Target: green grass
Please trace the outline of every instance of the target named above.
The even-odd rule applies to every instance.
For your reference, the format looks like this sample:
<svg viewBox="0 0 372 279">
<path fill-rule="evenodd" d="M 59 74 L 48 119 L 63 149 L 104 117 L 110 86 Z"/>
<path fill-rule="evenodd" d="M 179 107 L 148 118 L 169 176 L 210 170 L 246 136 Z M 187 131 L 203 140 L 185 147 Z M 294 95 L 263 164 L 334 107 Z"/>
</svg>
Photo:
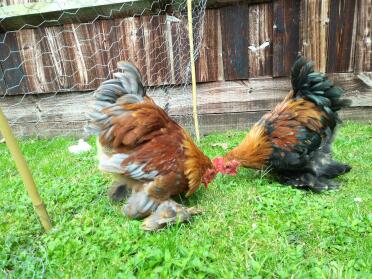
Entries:
<svg viewBox="0 0 372 279">
<path fill-rule="evenodd" d="M 25 190 L 5 145 L 0 145 L 0 277 L 21 278 L 41 277 L 54 278 L 135 278 L 167 278 L 171 277 L 198 278 L 239 278 L 243 277 L 268 278 L 371 278 L 371 262 L 372 241 L 371 236 L 372 126 L 348 122 L 339 131 L 334 150 L 336 158 L 353 166 L 353 170 L 339 179 L 342 185 L 341 190 L 322 194 L 315 194 L 282 186 L 261 173 L 250 170 L 242 170 L 237 177 L 218 177 L 207 189 L 202 188 L 191 198 L 184 202 L 190 206 L 196 206 L 204 210 L 204 214 L 195 217 L 191 223 L 175 225 L 157 233 L 147 233 L 140 230 L 140 222 L 128 219 L 120 213 L 121 204 L 112 204 L 105 194 L 110 181 L 96 170 L 96 161 L 94 151 L 81 155 L 71 155 L 66 148 L 76 140 L 63 138 L 56 138 L 52 140 L 27 140 L 20 143 L 53 221 L 54 229 L 48 234 L 43 233 Z M 213 143 L 227 142 L 230 148 L 244 138 L 244 132 L 230 132 L 202 138 L 201 148 L 211 157 L 224 153 L 221 147 L 212 147 Z M 361 198 L 362 202 L 355 202 L 354 198 Z"/>
</svg>

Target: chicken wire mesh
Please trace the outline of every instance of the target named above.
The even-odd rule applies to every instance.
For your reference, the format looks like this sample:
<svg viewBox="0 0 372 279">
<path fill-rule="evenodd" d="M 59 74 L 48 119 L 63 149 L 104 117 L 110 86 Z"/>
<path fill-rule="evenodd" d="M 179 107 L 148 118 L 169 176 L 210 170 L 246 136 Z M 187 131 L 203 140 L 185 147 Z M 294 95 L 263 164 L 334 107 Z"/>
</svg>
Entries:
<svg viewBox="0 0 372 279">
<path fill-rule="evenodd" d="M 187 0 L 123 1 L 98 1 L 101 6 L 95 6 L 87 1 L 50 1 L 31 3 L 23 0 L 18 2 L 12 1 L 2 1 L 0 27 L 3 31 L 0 35 L 0 93 L 1 107 L 4 111 L 13 130 L 18 136 L 27 136 L 82 135 L 93 91 L 103 81 L 110 78 L 117 69 L 117 62 L 125 60 L 137 66 L 140 71 L 149 95 L 155 98 L 157 104 L 164 108 L 173 116 L 181 120 L 183 125 L 193 132 L 190 59 L 188 35 Z M 198 57 L 203 33 L 206 0 L 193 1 L 194 60 Z M 40 4 L 48 4 L 48 11 L 53 10 L 54 14 L 42 13 L 46 8 Z M 19 13 L 23 13 L 20 21 L 12 21 Z M 88 13 L 90 20 L 85 21 Z"/>
</svg>

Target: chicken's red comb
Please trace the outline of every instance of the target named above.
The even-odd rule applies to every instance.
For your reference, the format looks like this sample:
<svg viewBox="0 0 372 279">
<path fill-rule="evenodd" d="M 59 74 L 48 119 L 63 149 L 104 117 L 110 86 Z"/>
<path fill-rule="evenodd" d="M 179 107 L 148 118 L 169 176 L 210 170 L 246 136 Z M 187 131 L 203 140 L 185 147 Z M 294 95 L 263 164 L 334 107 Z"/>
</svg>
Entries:
<svg viewBox="0 0 372 279">
<path fill-rule="evenodd" d="M 224 160 L 223 157 L 216 157 L 213 161 L 214 166 L 219 170 L 223 168 L 224 164 Z"/>
</svg>

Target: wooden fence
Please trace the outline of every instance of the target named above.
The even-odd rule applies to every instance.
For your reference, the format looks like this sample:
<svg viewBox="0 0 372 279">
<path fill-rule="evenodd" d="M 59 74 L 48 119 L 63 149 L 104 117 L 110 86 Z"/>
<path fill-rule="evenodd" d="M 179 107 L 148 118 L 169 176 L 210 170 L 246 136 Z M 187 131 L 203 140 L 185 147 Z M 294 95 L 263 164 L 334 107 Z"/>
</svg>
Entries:
<svg viewBox="0 0 372 279">
<path fill-rule="evenodd" d="M 197 78 L 199 85 L 199 109 L 207 132 L 222 129 L 227 126 L 231 128 L 244 128 L 266 111 L 272 108 L 290 87 L 288 80 L 291 65 L 299 53 L 316 62 L 316 69 L 328 73 L 349 91 L 348 96 L 354 100 L 354 107 L 344 113 L 346 119 L 371 120 L 372 88 L 372 0 L 285 0 L 263 1 L 217 1 L 210 1 L 205 17 L 199 58 L 196 62 Z M 74 19 L 62 20 L 63 25 L 25 29 L 0 33 L 0 76 L 0 94 L 9 96 L 30 93 L 37 94 L 59 92 L 76 95 L 93 90 L 116 69 L 116 61 L 125 60 L 132 61 L 139 67 L 147 85 L 156 86 L 182 83 L 179 75 L 187 65 L 188 46 L 187 37 L 187 25 L 185 21 L 167 23 L 165 14 L 126 17 L 120 13 L 111 18 L 94 20 L 90 23 L 70 23 Z M 16 96 L 1 99 L 1 106 L 5 108 L 18 100 Z M 171 114 L 182 119 L 177 104 L 171 102 Z M 78 129 L 86 121 L 80 117 L 69 119 L 70 124 L 76 122 Z M 212 120 L 222 113 L 231 115 L 223 123 Z M 23 102 L 31 106 L 39 96 L 33 96 Z M 264 96 L 271 89 L 266 86 L 271 84 L 276 96 Z M 237 95 L 243 103 L 237 107 L 233 100 Z M 29 121 L 29 112 L 24 113 L 23 121 Z M 162 103 L 161 91 L 154 93 Z M 62 95 L 60 101 L 68 101 L 68 96 Z M 205 97 L 217 91 L 215 98 Z M 4 25 L 11 31 L 11 22 Z M 256 116 L 242 121 L 252 113 Z M 252 109 L 252 102 L 260 104 Z M 53 117 L 49 115 L 46 121 L 52 121 Z M 10 118 L 15 113 L 8 111 Z M 173 95 L 178 97 L 176 88 Z M 58 134 L 50 131 L 45 134 Z M 242 92 L 251 92 L 242 96 Z M 21 129 L 23 134 L 29 133 Z M 58 95 L 54 101 L 58 102 Z"/>
</svg>

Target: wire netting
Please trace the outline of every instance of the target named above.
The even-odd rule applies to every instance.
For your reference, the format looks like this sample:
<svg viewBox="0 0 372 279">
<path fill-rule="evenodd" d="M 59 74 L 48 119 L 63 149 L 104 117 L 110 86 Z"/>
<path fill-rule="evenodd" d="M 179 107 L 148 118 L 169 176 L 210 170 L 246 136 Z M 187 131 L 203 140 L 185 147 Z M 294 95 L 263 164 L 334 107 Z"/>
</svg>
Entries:
<svg viewBox="0 0 372 279">
<path fill-rule="evenodd" d="M 3 31 L 0 35 L 0 94 L 1 106 L 16 134 L 22 136 L 82 135 L 93 90 L 97 88 L 101 82 L 112 77 L 119 61 L 128 61 L 136 65 L 141 73 L 149 95 L 155 97 L 157 103 L 171 114 L 182 118 L 182 122 L 193 132 L 190 68 L 191 62 L 189 49 L 187 9 L 187 0 L 121 1 L 98 1 L 97 6 L 92 2 L 82 0 L 74 1 L 43 1 L 42 4 L 23 1 L 2 1 L 0 27 Z M 193 1 L 194 60 L 198 56 L 203 34 L 203 26 L 206 4 L 206 0 Z M 21 13 L 21 19 L 15 15 Z"/>
</svg>

